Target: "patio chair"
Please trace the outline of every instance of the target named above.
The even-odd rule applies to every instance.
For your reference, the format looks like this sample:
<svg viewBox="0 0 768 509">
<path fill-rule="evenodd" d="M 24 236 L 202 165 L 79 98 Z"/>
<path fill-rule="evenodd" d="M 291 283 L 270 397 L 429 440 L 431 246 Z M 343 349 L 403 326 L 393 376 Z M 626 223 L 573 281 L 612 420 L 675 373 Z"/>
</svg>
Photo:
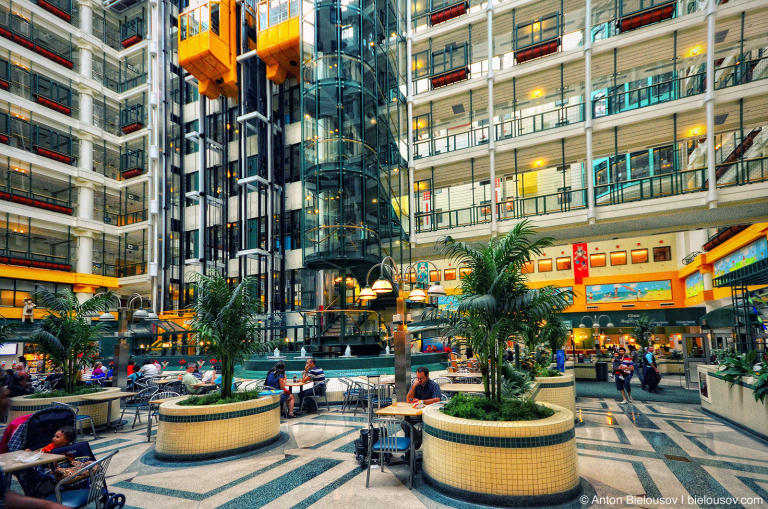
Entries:
<svg viewBox="0 0 768 509">
<path fill-rule="evenodd" d="M 303 410 L 305 403 L 309 400 L 313 400 L 317 409 L 318 413 L 320 409 L 319 402 L 320 398 L 324 398 L 326 407 L 326 410 L 330 410 L 327 394 L 328 391 L 327 382 L 323 385 L 324 389 L 322 394 L 315 394 L 316 385 L 313 385 L 310 394 L 307 390 L 304 397 L 301 402 L 299 413 Z"/>
<path fill-rule="evenodd" d="M 368 441 L 366 488 L 369 487 L 371 463 L 373 454 L 378 454 L 380 471 L 384 472 L 385 460 L 385 455 L 403 454 L 407 453 L 408 475 L 408 488 L 412 489 L 415 460 L 415 453 L 413 440 L 414 432 L 412 424 L 408 421 L 391 418 L 374 418 L 369 429 L 369 435 L 378 439 Z M 403 426 L 407 427 L 409 436 L 397 436 Z"/>
<path fill-rule="evenodd" d="M 341 411 L 343 414 L 353 403 L 356 404 L 360 396 L 359 389 L 356 385 L 355 382 L 347 378 L 342 377 L 338 379 L 344 387 L 342 404 Z"/>
<path fill-rule="evenodd" d="M 152 407 L 149 403 L 153 401 L 166 399 L 170 398 L 179 397 L 180 395 L 179 393 L 171 391 L 165 391 L 161 392 L 158 392 L 151 396 L 149 400 L 148 406 L 150 406 L 151 411 L 150 415 L 150 419 L 154 417 L 159 419 L 159 407 L 157 406 Z"/>
<path fill-rule="evenodd" d="M 47 499 L 72 508 L 82 508 L 94 504 L 97 509 L 104 507 L 102 503 L 105 497 L 106 491 L 106 476 L 109 464 L 112 458 L 119 451 L 115 450 L 106 456 L 86 466 L 63 479 L 56 484 L 54 490 L 54 494 L 48 497 Z M 83 476 L 87 476 L 88 482 L 88 486 L 80 489 L 66 489 L 66 486 L 82 478 Z"/>
<path fill-rule="evenodd" d="M 133 399 L 126 403 L 121 414 L 121 422 L 126 410 L 134 410 L 134 419 L 131 428 L 134 429 L 137 419 L 141 424 L 141 412 L 147 410 L 148 406 L 148 402 L 151 397 L 158 392 L 158 387 L 147 387 L 138 392 Z"/>
<path fill-rule="evenodd" d="M 83 430 L 83 426 L 86 422 L 90 423 L 92 439 L 93 437 L 94 441 L 97 437 L 95 431 L 95 426 L 93 418 L 91 416 L 83 414 L 79 414 L 80 409 L 72 406 L 66 403 L 60 402 L 53 402 L 51 406 L 55 407 L 59 407 L 68 409 L 75 413 L 76 418 L 75 421 L 75 428 L 76 432 L 80 431 L 80 434 L 84 434 Z"/>
<path fill-rule="evenodd" d="M 289 411 L 288 404 L 288 400 L 281 402 L 281 416 L 286 417 L 292 412 Z M 277 391 L 282 393 L 283 391 L 279 388 L 271 387 L 273 386 L 264 385 L 261 389 L 266 390 Z"/>
</svg>

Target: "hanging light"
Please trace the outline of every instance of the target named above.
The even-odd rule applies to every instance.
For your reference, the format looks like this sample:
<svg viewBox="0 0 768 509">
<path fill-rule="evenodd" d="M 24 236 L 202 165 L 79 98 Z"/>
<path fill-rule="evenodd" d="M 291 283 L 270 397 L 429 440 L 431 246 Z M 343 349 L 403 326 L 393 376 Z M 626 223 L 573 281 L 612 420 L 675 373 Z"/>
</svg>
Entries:
<svg viewBox="0 0 768 509">
<path fill-rule="evenodd" d="M 446 292 L 444 288 L 441 284 L 437 283 L 431 286 L 430 286 L 426 293 L 430 296 L 446 296 Z"/>
<path fill-rule="evenodd" d="M 367 287 L 363 289 L 362 289 L 360 293 L 359 294 L 359 299 L 362 301 L 367 301 L 376 299 L 377 297 L 376 293 L 371 289 L 371 288 Z"/>
<path fill-rule="evenodd" d="M 378 294 L 383 294 L 392 292 L 393 290 L 392 284 L 387 280 L 382 278 L 375 281 L 372 287 L 372 291 Z"/>
<path fill-rule="evenodd" d="M 149 315 L 149 314 L 146 310 L 142 309 L 137 309 L 133 314 L 133 318 L 136 319 L 146 319 Z"/>
<path fill-rule="evenodd" d="M 99 321 L 105 322 L 108 321 L 116 321 L 116 318 L 112 314 L 108 312 L 103 312 L 99 317 Z"/>
<path fill-rule="evenodd" d="M 155 320 L 159 319 L 159 316 L 153 311 L 149 311 L 145 319 L 148 320 Z"/>
<path fill-rule="evenodd" d="M 427 296 L 424 290 L 419 288 L 416 288 L 410 292 L 408 299 L 415 302 L 423 302 L 426 300 Z"/>
</svg>

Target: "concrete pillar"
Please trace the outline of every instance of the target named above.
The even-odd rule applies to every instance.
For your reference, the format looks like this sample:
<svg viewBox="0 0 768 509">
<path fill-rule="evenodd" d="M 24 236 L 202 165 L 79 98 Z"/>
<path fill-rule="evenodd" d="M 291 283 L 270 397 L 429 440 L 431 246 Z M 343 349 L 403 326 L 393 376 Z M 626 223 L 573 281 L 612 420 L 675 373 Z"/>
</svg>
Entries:
<svg viewBox="0 0 768 509">
<path fill-rule="evenodd" d="M 92 34 L 92 9 L 90 0 L 80 0 L 78 3 L 78 7 L 80 23 L 80 29 L 87 34 Z"/>
<path fill-rule="evenodd" d="M 494 103 L 494 81 L 493 58 L 494 49 L 493 40 L 493 0 L 489 0 L 486 5 L 487 21 L 487 40 L 488 62 L 487 88 L 488 98 L 488 115 L 489 141 L 488 148 L 491 192 L 491 235 L 495 235 L 497 228 L 498 202 L 496 192 L 495 144 Z"/>
<path fill-rule="evenodd" d="M 76 182 L 78 194 L 77 198 L 78 208 L 77 206 L 78 211 L 77 215 L 78 219 L 86 219 L 90 220 L 93 219 L 94 203 L 94 187 L 92 183 L 88 182 Z"/>
<path fill-rule="evenodd" d="M 585 5 L 584 51 L 585 71 L 584 99 L 585 117 L 585 135 L 586 147 L 585 168 L 587 191 L 587 217 L 590 224 L 594 224 L 596 219 L 593 166 L 593 132 L 591 95 L 592 91 L 591 74 L 592 47 L 591 32 L 591 0 L 586 0 Z"/>
<path fill-rule="evenodd" d="M 715 155 L 714 108 L 715 104 L 714 91 L 714 81 L 715 75 L 714 71 L 715 21 L 716 0 L 709 0 L 706 13 L 707 27 L 706 81 L 705 108 L 706 119 L 707 153 L 707 177 L 708 181 L 707 202 L 709 208 L 717 208 L 718 195 L 716 176 Z"/>
</svg>

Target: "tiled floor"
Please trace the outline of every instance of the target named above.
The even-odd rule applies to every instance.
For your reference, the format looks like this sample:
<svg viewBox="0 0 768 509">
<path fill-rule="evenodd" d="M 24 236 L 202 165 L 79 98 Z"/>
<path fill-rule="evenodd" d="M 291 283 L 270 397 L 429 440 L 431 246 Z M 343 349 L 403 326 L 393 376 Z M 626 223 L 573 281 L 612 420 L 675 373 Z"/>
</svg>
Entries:
<svg viewBox="0 0 768 509">
<path fill-rule="evenodd" d="M 268 449 L 222 460 L 193 463 L 161 463 L 153 458 L 152 444 L 146 442 L 145 428 L 102 434 L 92 444 L 97 456 L 118 449 L 109 471 L 110 490 L 125 493 L 130 507 L 137 508 L 303 508 L 409 508 L 479 507 L 450 500 L 418 480 L 412 492 L 403 486 L 404 467 L 371 472 L 371 488 L 365 489 L 365 474 L 353 459 L 353 443 L 365 419 L 333 411 L 282 422 L 282 439 Z M 768 445 L 700 412 L 698 405 L 645 402 L 624 406 L 606 398 L 580 398 L 576 405 L 582 422 L 577 428 L 580 472 L 587 504 L 574 503 L 574 507 L 768 507 Z M 698 504 L 691 497 L 702 497 Z"/>
</svg>

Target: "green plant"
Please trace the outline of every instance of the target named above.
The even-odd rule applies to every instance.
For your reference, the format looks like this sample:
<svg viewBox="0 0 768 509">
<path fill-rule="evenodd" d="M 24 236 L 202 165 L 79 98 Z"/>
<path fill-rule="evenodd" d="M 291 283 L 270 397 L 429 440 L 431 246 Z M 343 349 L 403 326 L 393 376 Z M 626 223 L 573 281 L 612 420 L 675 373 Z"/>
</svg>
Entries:
<svg viewBox="0 0 768 509">
<path fill-rule="evenodd" d="M 278 345 L 277 341 L 267 343 L 261 341 L 258 318 L 261 307 L 260 301 L 253 289 L 258 285 L 257 279 L 249 277 L 244 278 L 236 285 L 232 285 L 220 274 L 216 273 L 212 275 L 197 274 L 193 282 L 194 294 L 194 302 L 190 308 L 196 312 L 191 324 L 201 340 L 210 342 L 209 349 L 214 353 L 222 368 L 221 399 L 228 399 L 232 394 L 232 387 L 235 363 L 243 361 L 250 353 L 267 351 Z"/>
<path fill-rule="evenodd" d="M 643 349 L 649 346 L 650 342 L 650 337 L 653 331 L 654 324 L 647 315 L 643 314 L 639 318 L 636 323 L 631 334 L 635 340 Z"/>
<path fill-rule="evenodd" d="M 477 396 L 457 394 L 443 407 L 443 412 L 454 417 L 487 421 L 526 421 L 542 419 L 555 414 L 552 409 L 536 403 L 531 399 L 506 399 L 499 401 Z"/>
<path fill-rule="evenodd" d="M 71 396 L 89 394 L 99 392 L 101 388 L 93 387 L 83 387 L 69 392 L 65 390 L 57 390 L 46 392 L 35 393 L 28 396 L 28 398 L 36 399 L 41 398 L 56 398 L 66 396 Z"/>
<path fill-rule="evenodd" d="M 78 373 L 87 363 L 99 353 L 99 343 L 104 331 L 102 322 L 92 323 L 91 317 L 107 310 L 110 304 L 114 302 L 115 296 L 110 292 L 95 295 L 81 303 L 71 289 L 65 289 L 61 294 L 56 294 L 43 287 L 39 287 L 35 293 L 38 305 L 47 310 L 47 314 L 31 336 L 43 353 L 49 355 L 55 364 L 62 367 L 65 381 L 64 391 L 71 394 L 74 390 Z"/>
<path fill-rule="evenodd" d="M 521 221 L 505 236 L 492 238 L 486 246 L 475 247 L 455 240 L 449 237 L 442 240 L 441 251 L 458 266 L 468 267 L 472 271 L 461 281 L 459 301 L 456 312 L 451 315 L 448 336 L 453 338 L 455 342 L 471 346 L 479 359 L 486 398 L 501 402 L 503 355 L 509 338 L 521 336 L 527 324 L 544 322 L 554 312 L 562 311 L 568 306 L 572 297 L 572 291 L 550 286 L 534 289 L 528 287 L 522 269 L 533 257 L 541 255 L 543 249 L 551 245 L 553 241 L 550 237 L 534 239 L 535 231 L 528 221 Z"/>
<path fill-rule="evenodd" d="M 509 362 L 503 364 L 503 379 L 501 392 L 503 398 L 520 398 L 527 394 L 532 388 L 533 382 L 529 373 L 522 370 L 515 369 Z"/>
<path fill-rule="evenodd" d="M 768 354 L 761 354 L 756 351 L 750 351 L 743 354 L 738 354 L 727 352 L 723 355 L 722 361 L 718 370 L 723 379 L 731 384 L 741 382 L 744 377 L 753 377 L 754 379 L 750 384 L 753 390 L 753 395 L 756 401 L 762 402 L 768 394 Z"/>
<path fill-rule="evenodd" d="M 556 369 L 551 368 L 547 367 L 539 367 L 536 371 L 536 377 L 551 377 L 562 376 L 562 373 Z"/>
<path fill-rule="evenodd" d="M 682 360 L 683 356 L 682 357 L 682 352 L 675 350 L 674 350 L 670 352 L 669 359 L 672 360 Z"/>
<path fill-rule="evenodd" d="M 217 392 L 201 396 L 192 396 L 184 400 L 179 401 L 177 404 L 183 406 L 199 406 L 214 405 L 232 403 L 247 401 L 260 398 L 259 397 L 260 390 L 234 393 L 227 397 L 223 397 L 222 394 Z"/>
</svg>

